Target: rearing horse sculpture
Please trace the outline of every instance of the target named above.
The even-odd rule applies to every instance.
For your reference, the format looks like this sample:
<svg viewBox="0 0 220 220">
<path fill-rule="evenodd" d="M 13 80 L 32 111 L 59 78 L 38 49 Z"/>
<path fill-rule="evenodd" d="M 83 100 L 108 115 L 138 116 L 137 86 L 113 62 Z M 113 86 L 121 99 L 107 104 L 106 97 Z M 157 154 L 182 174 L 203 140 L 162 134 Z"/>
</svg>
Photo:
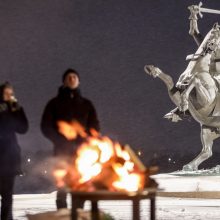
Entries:
<svg viewBox="0 0 220 220">
<path fill-rule="evenodd" d="M 180 76 L 178 81 L 175 86 L 171 76 L 163 72 L 158 68 L 152 65 L 146 65 L 144 69 L 150 75 L 157 77 L 163 81 L 167 87 L 169 96 L 177 108 L 164 116 L 171 119 L 176 122 L 176 121 L 181 120 L 181 113 L 188 111 L 195 120 L 201 124 L 201 133 L 202 151 L 198 156 L 189 163 L 183 166 L 183 170 L 191 171 L 198 170 L 198 166 L 204 161 L 212 156 L 212 151 L 213 141 L 220 136 L 220 61 L 219 57 L 220 53 L 220 26 L 216 23 L 203 40 L 198 30 L 197 21 L 197 15 L 199 12 L 195 6 L 190 6 L 189 8 L 191 12 L 190 21 L 190 33 L 195 39 L 199 47 L 195 54 L 190 56 L 190 61 L 185 71 Z"/>
</svg>

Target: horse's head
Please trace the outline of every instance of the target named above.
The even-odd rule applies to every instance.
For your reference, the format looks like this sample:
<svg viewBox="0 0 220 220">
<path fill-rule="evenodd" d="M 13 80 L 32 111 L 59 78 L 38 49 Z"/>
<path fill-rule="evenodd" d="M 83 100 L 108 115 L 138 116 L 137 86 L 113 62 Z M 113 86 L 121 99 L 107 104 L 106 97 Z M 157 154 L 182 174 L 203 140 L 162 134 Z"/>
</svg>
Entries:
<svg viewBox="0 0 220 220">
<path fill-rule="evenodd" d="M 211 31 L 210 37 L 209 38 L 206 42 L 204 46 L 202 55 L 208 53 L 214 53 L 219 49 L 220 41 L 220 25 L 219 27 L 218 23 L 215 23 Z"/>
<path fill-rule="evenodd" d="M 206 72 L 210 72 L 210 63 L 214 60 L 218 53 L 220 56 L 220 26 L 216 22 L 213 27 L 206 36 L 201 44 L 197 50 L 196 53 L 190 56 L 190 60 L 189 64 L 186 69 L 180 76 L 177 82 L 176 86 L 181 89 L 189 85 L 190 81 L 194 78 L 195 74 L 198 74 L 203 71 Z"/>
</svg>

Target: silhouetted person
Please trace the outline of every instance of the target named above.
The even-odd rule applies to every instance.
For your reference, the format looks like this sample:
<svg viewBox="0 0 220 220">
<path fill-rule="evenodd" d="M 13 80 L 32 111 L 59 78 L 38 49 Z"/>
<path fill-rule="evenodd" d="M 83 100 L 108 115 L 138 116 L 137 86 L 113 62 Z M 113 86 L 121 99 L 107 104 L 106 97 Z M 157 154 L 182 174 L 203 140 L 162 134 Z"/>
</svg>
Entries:
<svg viewBox="0 0 220 220">
<path fill-rule="evenodd" d="M 26 116 L 22 107 L 18 103 L 14 95 L 13 87 L 8 83 L 4 83 L 6 84 L 0 85 L 0 184 L 1 206 L 1 220 L 9 220 L 13 219 L 12 214 L 12 199 L 14 183 L 16 175 L 21 174 L 21 169 L 20 148 L 17 141 L 16 133 L 23 134 L 28 131 L 28 122 Z"/>
<path fill-rule="evenodd" d="M 54 152 L 55 156 L 59 157 L 67 161 L 72 158 L 77 148 L 82 141 L 79 137 L 76 140 L 72 141 L 67 140 L 63 135 L 59 133 L 57 123 L 59 121 L 63 121 L 67 122 L 76 121 L 80 123 L 85 129 L 89 133 L 90 129 L 94 129 L 99 131 L 99 120 L 98 122 L 96 111 L 91 101 L 81 96 L 79 88 L 79 75 L 76 71 L 72 69 L 68 69 L 63 75 L 62 79 L 63 85 L 59 88 L 58 95 L 54 98 L 50 100 L 46 106 L 42 117 L 41 126 L 42 133 L 53 143 L 54 147 Z M 59 188 L 57 194 L 57 199 L 56 201 L 57 209 L 63 208 L 67 208 L 66 198 L 67 194 L 65 189 Z"/>
</svg>

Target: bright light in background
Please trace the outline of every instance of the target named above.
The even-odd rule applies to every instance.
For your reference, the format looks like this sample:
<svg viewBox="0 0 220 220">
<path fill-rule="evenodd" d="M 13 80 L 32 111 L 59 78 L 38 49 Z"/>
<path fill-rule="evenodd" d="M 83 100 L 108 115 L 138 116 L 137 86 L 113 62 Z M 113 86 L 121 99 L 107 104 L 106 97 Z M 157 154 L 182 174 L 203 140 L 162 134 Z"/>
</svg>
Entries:
<svg viewBox="0 0 220 220">
<path fill-rule="evenodd" d="M 138 155 L 141 156 L 142 154 L 142 152 L 140 151 L 138 151 Z"/>
</svg>

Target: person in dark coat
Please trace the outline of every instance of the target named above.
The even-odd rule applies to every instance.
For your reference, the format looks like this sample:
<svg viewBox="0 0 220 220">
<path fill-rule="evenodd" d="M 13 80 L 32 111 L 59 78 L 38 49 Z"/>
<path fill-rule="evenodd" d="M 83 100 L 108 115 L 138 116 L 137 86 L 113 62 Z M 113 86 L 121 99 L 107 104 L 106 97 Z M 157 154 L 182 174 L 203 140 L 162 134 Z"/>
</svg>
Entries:
<svg viewBox="0 0 220 220">
<path fill-rule="evenodd" d="M 0 85 L 0 184 L 1 206 L 1 220 L 12 220 L 12 199 L 15 176 L 22 173 L 21 171 L 20 147 L 17 140 L 16 133 L 23 134 L 27 132 L 28 128 L 28 123 L 27 118 L 23 109 L 18 103 L 14 96 L 13 87 L 8 83 L 4 83 L 6 84 Z"/>
<path fill-rule="evenodd" d="M 80 92 L 79 87 L 79 83 L 80 79 L 77 71 L 72 69 L 67 69 L 64 74 L 62 78 L 63 84 L 59 89 L 58 94 L 55 98 L 51 99 L 47 104 L 43 113 L 41 124 L 41 129 L 43 134 L 53 143 L 54 147 L 54 152 L 55 156 L 65 158 L 66 162 L 70 158 L 72 158 L 77 148 L 82 141 L 82 138 L 79 137 L 74 140 L 69 140 L 63 135 L 59 131 L 57 123 L 60 121 L 69 122 L 76 121 L 82 125 L 87 133 L 88 135 L 91 129 L 100 130 L 99 123 L 97 116 L 96 111 L 91 101 L 83 97 Z M 59 188 L 57 194 L 57 199 L 56 201 L 57 209 L 63 208 L 67 208 L 66 198 L 67 194 L 65 189 Z"/>
</svg>

